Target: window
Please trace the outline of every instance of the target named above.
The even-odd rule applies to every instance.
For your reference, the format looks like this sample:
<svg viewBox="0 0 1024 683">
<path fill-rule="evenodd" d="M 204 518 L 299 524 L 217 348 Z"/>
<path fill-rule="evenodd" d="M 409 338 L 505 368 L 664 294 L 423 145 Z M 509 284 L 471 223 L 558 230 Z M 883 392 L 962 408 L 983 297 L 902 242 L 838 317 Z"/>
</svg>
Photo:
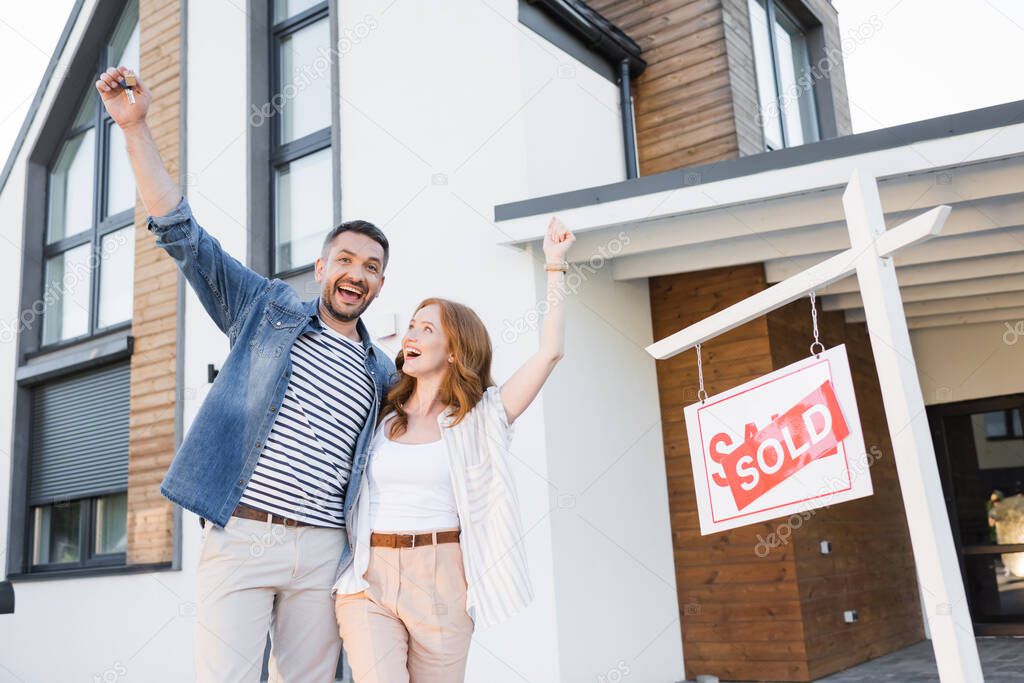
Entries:
<svg viewBox="0 0 1024 683">
<path fill-rule="evenodd" d="M 761 123 L 767 151 L 817 141 L 820 136 L 817 111 L 814 96 L 814 81 L 806 32 L 778 0 L 748 0 Z"/>
<path fill-rule="evenodd" d="M 135 187 L 120 128 L 108 117 L 91 82 L 48 172 L 45 240 L 44 245 L 42 347 L 84 339 L 127 323 L 132 315 L 132 272 L 133 268 Z M 108 43 L 101 48 L 98 65 L 123 64 L 138 69 L 139 41 L 138 6 L 134 1 L 127 6 Z"/>
<path fill-rule="evenodd" d="M 270 86 L 272 109 L 271 123 L 270 164 L 272 244 L 271 271 L 280 274 L 310 267 L 319 255 L 323 237 L 334 224 L 334 178 L 331 142 L 332 120 L 332 76 L 331 35 L 328 3 L 305 0 L 273 0 L 271 10 L 273 19 L 270 40 Z"/>
<path fill-rule="evenodd" d="M 1024 438 L 1024 430 L 1022 424 L 1021 411 L 1017 409 L 1004 410 L 982 413 L 985 437 L 987 441 L 998 440 L 1020 439 Z"/>
<path fill-rule="evenodd" d="M 32 571 L 124 564 L 126 543 L 129 406 L 129 364 L 122 362 L 39 385 L 32 390 L 32 411 L 29 465 L 29 484 L 31 567 Z"/>
</svg>

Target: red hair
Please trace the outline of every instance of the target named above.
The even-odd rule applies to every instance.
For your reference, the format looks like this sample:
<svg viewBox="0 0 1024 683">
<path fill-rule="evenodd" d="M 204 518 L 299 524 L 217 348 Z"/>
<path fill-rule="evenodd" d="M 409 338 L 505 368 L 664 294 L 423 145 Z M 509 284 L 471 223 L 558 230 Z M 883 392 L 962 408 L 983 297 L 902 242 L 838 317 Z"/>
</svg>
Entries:
<svg viewBox="0 0 1024 683">
<path fill-rule="evenodd" d="M 486 388 L 494 384 L 491 374 L 492 346 L 487 330 L 477 314 L 470 307 L 442 298 L 429 298 L 422 301 L 417 308 L 417 312 L 430 305 L 437 305 L 440 310 L 441 325 L 448 339 L 448 352 L 454 357 L 441 384 L 439 399 L 454 410 L 454 424 L 458 424 L 476 405 L 482 398 Z M 389 437 L 395 439 L 406 431 L 409 417 L 402 406 L 411 396 L 416 386 L 416 378 L 403 373 L 404 354 L 401 350 L 395 359 L 398 381 L 386 395 L 381 412 L 382 417 L 392 411 L 397 414 L 389 426 Z"/>
</svg>

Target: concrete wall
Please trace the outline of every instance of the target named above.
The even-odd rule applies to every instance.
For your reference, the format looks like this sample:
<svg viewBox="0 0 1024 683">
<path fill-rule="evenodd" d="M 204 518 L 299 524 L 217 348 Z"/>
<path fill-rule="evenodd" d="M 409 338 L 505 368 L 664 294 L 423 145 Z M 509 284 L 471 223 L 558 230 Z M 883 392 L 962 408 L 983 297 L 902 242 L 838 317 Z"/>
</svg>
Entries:
<svg viewBox="0 0 1024 683">
<path fill-rule="evenodd" d="M 549 458 L 549 485 L 561 671 L 560 681 L 611 681 L 623 679 L 667 683 L 684 679 L 664 454 L 661 438 L 655 362 L 643 348 L 653 341 L 647 281 L 614 282 L 608 266 L 597 254 L 566 279 L 570 286 L 579 283 L 578 293 L 567 300 L 569 321 L 566 358 L 556 372 L 554 383 L 545 389 L 544 408 Z"/>
</svg>

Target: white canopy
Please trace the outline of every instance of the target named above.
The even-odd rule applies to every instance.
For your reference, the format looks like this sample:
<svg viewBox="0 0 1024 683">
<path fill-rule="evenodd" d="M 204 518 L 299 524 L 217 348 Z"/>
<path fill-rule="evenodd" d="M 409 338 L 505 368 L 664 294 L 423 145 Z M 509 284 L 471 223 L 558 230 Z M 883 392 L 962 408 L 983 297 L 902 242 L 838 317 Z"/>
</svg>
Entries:
<svg viewBox="0 0 1024 683">
<path fill-rule="evenodd" d="M 571 256 L 583 262 L 613 241 L 620 250 L 610 264 L 614 279 L 627 280 L 763 261 L 768 282 L 776 283 L 851 246 L 843 219 L 842 192 L 855 167 L 877 178 L 888 228 L 943 203 L 953 209 L 940 237 L 902 251 L 894 258 L 910 329 L 1024 317 L 1024 100 L 862 134 L 561 194 L 496 207 L 497 224 L 513 244 L 542 239 L 549 214 L 556 213 L 579 237 Z M 843 309 L 851 322 L 865 320 L 855 280 L 851 276 L 822 290 L 824 309 Z M 628 244 L 617 238 L 621 231 L 628 235 Z"/>
</svg>

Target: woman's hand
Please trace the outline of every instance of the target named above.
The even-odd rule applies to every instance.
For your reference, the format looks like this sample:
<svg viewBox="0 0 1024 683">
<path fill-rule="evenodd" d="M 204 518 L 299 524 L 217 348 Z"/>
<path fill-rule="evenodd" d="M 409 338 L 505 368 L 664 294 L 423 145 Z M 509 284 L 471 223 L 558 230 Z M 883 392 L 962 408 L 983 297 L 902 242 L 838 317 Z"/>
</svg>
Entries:
<svg viewBox="0 0 1024 683">
<path fill-rule="evenodd" d="M 547 308 L 541 324 L 539 349 L 499 388 L 508 423 L 512 424 L 533 401 L 557 364 L 564 355 L 565 319 L 565 307 L 561 301 L 567 294 L 563 287 L 565 276 L 559 270 L 550 270 L 547 280 L 548 293 L 545 301 Z M 548 263 L 563 262 L 576 238 L 561 221 L 552 216 L 544 241 L 543 250 Z"/>
<path fill-rule="evenodd" d="M 134 75 L 130 69 L 122 66 L 116 68 L 112 67 L 100 74 L 100 78 L 96 81 L 95 86 L 99 92 L 105 108 L 115 122 L 123 128 L 128 127 L 145 120 L 151 100 L 151 93 L 144 85 L 141 79 L 135 74 L 137 85 L 132 89 L 135 100 L 134 105 L 130 102 L 120 82 L 125 76 Z"/>
<path fill-rule="evenodd" d="M 576 238 L 566 227 L 560 220 L 553 216 L 549 223 L 543 245 L 543 249 L 547 262 L 551 263 L 565 260 L 566 255 Z"/>
</svg>

